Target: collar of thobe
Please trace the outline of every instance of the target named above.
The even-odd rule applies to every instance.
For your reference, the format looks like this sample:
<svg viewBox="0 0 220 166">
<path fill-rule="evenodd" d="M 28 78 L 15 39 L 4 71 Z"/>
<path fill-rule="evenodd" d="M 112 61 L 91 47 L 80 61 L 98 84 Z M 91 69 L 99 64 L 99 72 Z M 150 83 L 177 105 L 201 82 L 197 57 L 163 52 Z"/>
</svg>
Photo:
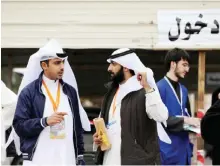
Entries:
<svg viewBox="0 0 220 166">
<path fill-rule="evenodd" d="M 52 80 L 47 77 L 44 75 L 43 74 L 43 79 L 49 89 L 51 89 L 51 87 L 57 87 L 58 85 L 59 80 Z"/>
<path fill-rule="evenodd" d="M 143 88 L 140 84 L 140 82 L 138 81 L 136 76 L 133 76 L 127 80 L 124 84 L 119 85 L 119 88 L 118 93 L 116 99 L 116 105 L 118 105 L 122 102 L 121 101 L 128 93 L 139 90 L 142 88 Z"/>
</svg>

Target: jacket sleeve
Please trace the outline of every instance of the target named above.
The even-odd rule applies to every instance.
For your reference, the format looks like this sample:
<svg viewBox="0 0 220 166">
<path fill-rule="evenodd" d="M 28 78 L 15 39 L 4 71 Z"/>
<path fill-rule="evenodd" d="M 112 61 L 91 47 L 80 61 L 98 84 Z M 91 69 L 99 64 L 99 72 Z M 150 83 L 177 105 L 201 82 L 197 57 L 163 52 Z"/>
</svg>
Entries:
<svg viewBox="0 0 220 166">
<path fill-rule="evenodd" d="M 219 139 L 220 141 L 220 133 L 218 132 L 220 124 L 220 100 L 218 100 L 214 105 L 209 108 L 207 112 L 203 118 L 201 122 L 201 133 L 204 140 L 208 143 L 212 145 L 219 146 L 220 144 Z"/>
<path fill-rule="evenodd" d="M 31 102 L 32 104 L 31 98 L 27 89 L 24 89 L 20 94 L 18 98 L 18 100 L 14 117 L 13 122 L 13 126 L 15 130 L 19 137 L 34 137 L 39 135 L 46 125 L 45 126 L 46 118 L 34 118 L 31 116 L 32 106 Z"/>
<path fill-rule="evenodd" d="M 169 116 L 169 117 L 167 121 L 167 126 L 166 130 L 173 132 L 177 132 L 184 131 L 183 124 L 184 126 L 184 119 L 183 117 L 179 117 Z"/>
</svg>

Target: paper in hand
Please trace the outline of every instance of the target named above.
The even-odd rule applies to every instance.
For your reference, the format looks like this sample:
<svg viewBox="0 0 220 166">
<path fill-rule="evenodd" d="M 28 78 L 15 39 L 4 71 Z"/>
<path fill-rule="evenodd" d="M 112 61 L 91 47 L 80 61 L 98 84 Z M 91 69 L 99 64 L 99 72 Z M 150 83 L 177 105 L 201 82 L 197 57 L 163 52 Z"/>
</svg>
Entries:
<svg viewBox="0 0 220 166">
<path fill-rule="evenodd" d="M 200 127 L 196 127 L 191 125 L 185 124 L 184 125 L 184 130 L 189 131 L 191 131 L 198 134 L 201 134 L 201 130 Z"/>
</svg>

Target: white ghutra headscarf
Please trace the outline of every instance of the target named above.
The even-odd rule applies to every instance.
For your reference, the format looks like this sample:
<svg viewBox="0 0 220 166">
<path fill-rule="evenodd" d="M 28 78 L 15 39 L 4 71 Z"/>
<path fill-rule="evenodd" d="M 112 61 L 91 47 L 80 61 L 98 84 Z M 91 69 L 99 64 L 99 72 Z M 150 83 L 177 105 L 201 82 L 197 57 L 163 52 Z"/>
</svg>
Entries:
<svg viewBox="0 0 220 166">
<path fill-rule="evenodd" d="M 8 128 L 12 126 L 12 123 L 16 107 L 17 100 L 17 96 L 13 91 L 6 87 L 6 86 L 2 80 L 1 83 L 1 162 L 3 163 L 5 162 L 7 158 L 6 151 L 7 147 L 10 145 L 13 140 L 13 134 L 10 134 L 7 141 L 7 143 L 5 137 L 5 132 Z M 19 147 L 16 146 L 16 151 L 19 155 L 20 153 Z M 17 145 L 16 143 L 14 144 Z"/>
</svg>

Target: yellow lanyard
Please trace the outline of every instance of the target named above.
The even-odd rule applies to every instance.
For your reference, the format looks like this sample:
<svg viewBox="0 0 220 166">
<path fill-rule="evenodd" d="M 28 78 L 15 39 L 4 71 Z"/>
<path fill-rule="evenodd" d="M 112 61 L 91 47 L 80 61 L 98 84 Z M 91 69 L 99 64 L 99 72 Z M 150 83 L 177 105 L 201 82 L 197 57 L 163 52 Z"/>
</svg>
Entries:
<svg viewBox="0 0 220 166">
<path fill-rule="evenodd" d="M 116 99 L 118 92 L 119 89 L 117 89 L 116 93 L 113 100 L 113 111 L 112 115 L 114 118 L 114 116 L 116 109 Z"/>
<path fill-rule="evenodd" d="M 60 82 L 58 82 L 58 87 L 57 91 L 56 102 L 54 101 L 52 96 L 45 82 L 44 83 L 44 79 L 42 82 L 44 87 L 45 87 L 46 91 L 53 106 L 54 113 L 55 112 L 56 112 L 58 108 L 60 101 Z"/>
</svg>

